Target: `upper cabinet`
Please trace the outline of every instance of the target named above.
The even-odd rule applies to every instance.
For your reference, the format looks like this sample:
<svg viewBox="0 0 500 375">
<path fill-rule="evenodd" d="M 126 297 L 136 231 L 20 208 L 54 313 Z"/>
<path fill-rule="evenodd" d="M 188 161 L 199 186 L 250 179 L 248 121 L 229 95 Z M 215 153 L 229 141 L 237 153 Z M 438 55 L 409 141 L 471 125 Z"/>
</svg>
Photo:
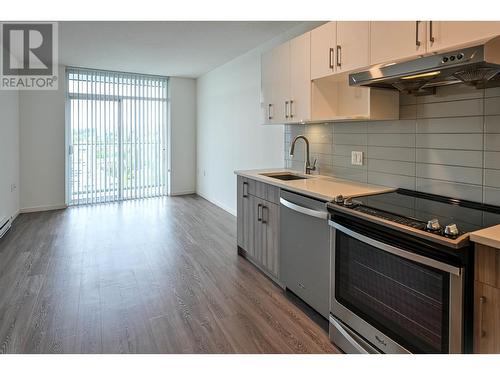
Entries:
<svg viewBox="0 0 500 375">
<path fill-rule="evenodd" d="M 457 45 L 493 36 L 500 34 L 500 21 L 429 21 L 427 24 L 427 52 L 433 52 L 450 48 Z"/>
<path fill-rule="evenodd" d="M 340 21 L 336 22 L 329 22 L 311 31 L 311 80 L 322 78 L 337 73 L 350 71 L 365 66 L 369 64 L 369 30 L 370 26 L 368 21 Z"/>
<path fill-rule="evenodd" d="M 307 33 L 291 40 L 290 45 L 290 84 L 289 107 L 289 116 L 288 120 L 292 122 L 301 122 L 309 120 L 311 115 L 310 111 L 311 107 L 311 84 L 310 33 Z"/>
<path fill-rule="evenodd" d="M 279 124 L 308 121 L 310 117 L 310 87 L 311 83 L 310 70 L 310 33 L 306 33 L 278 46 L 262 55 L 261 65 L 261 86 L 262 102 L 264 113 L 264 122 L 270 124 Z"/>
<path fill-rule="evenodd" d="M 285 106 L 285 98 L 289 97 L 290 83 L 290 42 L 287 42 L 263 54 L 261 60 L 261 91 L 264 114 L 264 122 L 270 124 L 283 124 L 288 116 L 288 104 Z"/>
<path fill-rule="evenodd" d="M 335 62 L 336 72 L 346 72 L 367 66 L 370 62 L 369 57 L 370 27 L 369 22 L 365 21 L 337 21 L 337 42 L 335 50 Z"/>
<path fill-rule="evenodd" d="M 318 27 L 311 31 L 311 59 L 310 57 L 311 65 L 311 78 L 312 80 L 324 77 L 333 74 L 335 71 L 334 55 L 336 47 L 336 28 L 337 22 L 329 22 L 319 27 Z"/>
<path fill-rule="evenodd" d="M 389 63 L 432 54 L 478 40 L 500 34 L 500 21 L 482 22 L 454 21 L 337 21 L 326 23 L 315 29 L 280 45 L 262 55 L 262 105 L 265 124 L 278 124 L 325 121 L 341 121 L 351 119 L 380 120 L 397 119 L 399 115 L 399 95 L 397 91 L 383 90 L 364 87 L 351 87 L 348 83 L 348 74 L 354 71 L 364 69 L 373 64 Z"/>
<path fill-rule="evenodd" d="M 274 101 L 273 96 L 273 87 L 275 86 L 274 77 L 274 70 L 276 69 L 274 66 L 275 54 L 275 50 L 271 50 L 262 54 L 261 61 L 261 100 L 263 107 L 263 114 L 265 123 L 273 123 L 275 116 L 275 109 L 273 106 Z"/>
<path fill-rule="evenodd" d="M 426 23 L 419 21 L 374 21 L 370 23 L 370 64 L 375 64 L 415 57 L 426 53 Z"/>
</svg>

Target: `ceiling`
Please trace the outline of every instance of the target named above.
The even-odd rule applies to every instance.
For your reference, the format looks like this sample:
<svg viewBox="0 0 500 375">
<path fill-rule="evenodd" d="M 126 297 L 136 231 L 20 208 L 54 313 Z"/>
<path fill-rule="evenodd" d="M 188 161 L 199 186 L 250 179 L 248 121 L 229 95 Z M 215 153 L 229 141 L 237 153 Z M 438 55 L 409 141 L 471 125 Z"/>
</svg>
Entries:
<svg viewBox="0 0 500 375">
<path fill-rule="evenodd" d="M 144 22 L 117 22 L 59 22 L 59 63 L 65 65 L 111 70 L 185 77 L 197 77 L 221 65 L 300 24 L 301 22 L 282 21 L 250 22 L 190 22 L 186 21 Z"/>
</svg>

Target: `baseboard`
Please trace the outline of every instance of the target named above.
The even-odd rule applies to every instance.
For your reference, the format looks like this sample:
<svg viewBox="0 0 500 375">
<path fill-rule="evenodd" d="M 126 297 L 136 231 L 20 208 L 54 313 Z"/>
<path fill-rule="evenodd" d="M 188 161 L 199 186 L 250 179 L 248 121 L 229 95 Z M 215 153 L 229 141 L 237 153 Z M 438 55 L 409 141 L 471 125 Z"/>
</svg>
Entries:
<svg viewBox="0 0 500 375">
<path fill-rule="evenodd" d="M 198 191 L 197 190 L 196 194 L 210 202 L 214 204 L 225 211 L 236 217 L 236 211 L 215 200 L 208 197 Z"/>
<path fill-rule="evenodd" d="M 18 217 L 20 213 L 20 209 L 18 209 L 18 210 L 14 212 L 11 216 L 11 222 L 15 222 L 13 221 Z"/>
<path fill-rule="evenodd" d="M 182 191 L 178 192 L 170 193 L 170 196 L 176 196 L 189 195 L 196 194 L 196 191 L 194 190 L 190 190 L 186 191 Z"/>
<path fill-rule="evenodd" d="M 57 210 L 62 209 L 66 209 L 68 206 L 65 204 L 60 204 L 58 205 L 38 206 L 32 207 L 22 208 L 18 211 L 21 213 L 28 213 L 44 211 Z"/>
</svg>

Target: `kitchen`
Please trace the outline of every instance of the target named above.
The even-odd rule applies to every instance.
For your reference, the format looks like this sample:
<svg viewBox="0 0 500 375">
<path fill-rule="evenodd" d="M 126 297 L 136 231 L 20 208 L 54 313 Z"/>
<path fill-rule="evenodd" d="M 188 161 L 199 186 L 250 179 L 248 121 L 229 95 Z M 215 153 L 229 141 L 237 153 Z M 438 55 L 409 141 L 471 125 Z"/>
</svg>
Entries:
<svg viewBox="0 0 500 375">
<path fill-rule="evenodd" d="M 56 12 L 39 10 L 40 4 L 23 7 L 39 14 L 13 12 L 0 23 L 0 351 L 0 367 L 5 371 L 86 372 L 102 369 L 127 373 L 164 370 L 190 372 L 321 371 L 378 371 L 419 373 L 433 367 L 457 373 L 493 369 L 500 351 L 500 20 L 486 19 L 482 6 L 451 13 L 448 5 L 423 1 L 409 17 L 402 4 L 341 4 L 322 1 L 322 5 L 303 4 L 308 10 L 269 1 L 235 13 L 227 0 L 200 3 L 155 4 L 149 0 L 120 8 L 92 0 L 84 7 Z M 19 85 L 31 79 L 41 87 Z"/>
<path fill-rule="evenodd" d="M 262 102 L 264 126 L 285 123 L 285 169 L 237 171 L 238 227 L 238 253 L 246 257 L 281 287 L 299 297 L 329 322 L 329 334 L 332 342 L 347 353 L 497 353 L 500 337 L 495 327 L 498 303 L 495 265 L 498 261 L 496 234 L 500 223 L 498 192 L 492 183 L 498 164 L 495 143 L 499 103 L 494 78 L 498 71 L 494 56 L 500 52 L 499 23 L 421 21 L 409 22 L 361 22 L 340 21 L 327 23 L 278 46 L 262 55 Z"/>
</svg>

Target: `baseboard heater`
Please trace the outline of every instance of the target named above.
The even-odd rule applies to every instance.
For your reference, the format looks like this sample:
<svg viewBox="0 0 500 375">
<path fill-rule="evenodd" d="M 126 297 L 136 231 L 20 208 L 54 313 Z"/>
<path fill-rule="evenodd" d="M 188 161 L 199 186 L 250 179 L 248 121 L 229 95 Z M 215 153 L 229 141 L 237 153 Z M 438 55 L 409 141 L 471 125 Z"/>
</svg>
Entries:
<svg viewBox="0 0 500 375">
<path fill-rule="evenodd" d="M 11 225 L 11 220 L 12 219 L 8 218 L 7 219 L 3 217 L 0 221 L 0 239 L 3 237 L 6 232 L 10 229 Z"/>
</svg>

